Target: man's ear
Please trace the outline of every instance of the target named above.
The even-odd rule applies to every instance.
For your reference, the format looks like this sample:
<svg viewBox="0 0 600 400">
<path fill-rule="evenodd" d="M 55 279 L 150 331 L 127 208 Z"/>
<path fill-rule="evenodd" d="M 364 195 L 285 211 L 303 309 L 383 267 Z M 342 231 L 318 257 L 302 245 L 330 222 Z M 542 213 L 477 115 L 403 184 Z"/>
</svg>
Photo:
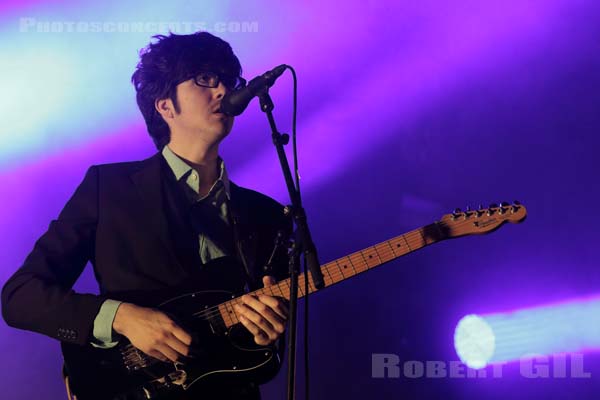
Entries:
<svg viewBox="0 0 600 400">
<path fill-rule="evenodd" d="M 155 102 L 155 108 L 160 115 L 162 116 L 165 121 L 174 117 L 174 107 L 171 99 L 170 98 L 166 98 L 164 99 L 157 99 Z"/>
</svg>

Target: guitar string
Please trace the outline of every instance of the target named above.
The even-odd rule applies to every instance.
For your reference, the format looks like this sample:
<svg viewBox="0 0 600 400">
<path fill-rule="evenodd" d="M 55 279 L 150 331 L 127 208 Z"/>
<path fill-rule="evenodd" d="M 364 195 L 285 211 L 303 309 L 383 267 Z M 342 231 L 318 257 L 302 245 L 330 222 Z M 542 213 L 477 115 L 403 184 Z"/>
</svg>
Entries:
<svg viewBox="0 0 600 400">
<path fill-rule="evenodd" d="M 385 242 L 374 245 L 368 248 L 348 255 L 341 258 L 349 258 L 351 266 L 366 266 L 366 269 L 359 271 L 352 275 L 353 276 L 361 272 L 364 272 L 376 266 L 369 267 L 366 261 L 354 261 L 350 258 L 362 257 L 361 253 L 365 252 L 366 250 L 386 243 L 402 237 L 410 235 L 414 236 L 418 235 L 418 238 L 411 238 L 413 245 L 417 243 L 416 240 L 422 242 L 422 237 L 418 229 L 405 234 L 389 240 Z M 202 317 L 208 319 L 220 314 L 219 305 L 217 305 L 191 315 Z M 271 291 L 271 295 L 276 295 L 272 291 L 273 286 L 278 287 L 279 291 L 283 294 L 280 286 L 286 286 L 288 279 L 267 288 L 262 288 L 246 294 L 263 294 L 257 292 Z M 385 259 L 390 253 L 393 257 L 386 261 L 379 263 L 378 266 L 408 253 L 398 255 L 390 249 L 385 256 L 381 250 L 380 252 Z M 241 302 L 240 297 L 230 300 L 222 304 L 226 307 L 227 303 L 234 305 Z M 324 264 L 323 267 L 328 270 L 337 260 Z M 339 273 L 333 270 L 333 274 L 337 277 L 344 275 L 338 265 Z M 299 275 L 299 281 L 304 278 L 304 274 Z M 331 277 L 331 284 L 337 281 Z M 309 279 L 309 284 L 313 284 L 312 283 Z"/>
<path fill-rule="evenodd" d="M 346 278 L 339 264 L 339 260 L 347 258 L 355 273 L 347 278 L 354 276 L 361 272 L 365 272 L 373 268 L 410 253 L 413 246 L 422 244 L 424 245 L 415 249 L 415 251 L 427 245 L 423 234 L 425 226 L 395 237 L 383 242 L 374 245 L 327 263 L 322 266 L 330 276 L 331 281 L 329 285 L 335 284 Z M 191 315 L 205 319 L 211 319 L 221 314 L 219 308 L 222 304 L 227 311 L 228 304 L 232 308 L 241 302 L 240 297 L 236 298 L 193 314 Z M 409 251 L 398 255 L 394 249 L 386 250 L 383 249 L 379 250 L 375 247 L 380 246 L 384 247 L 394 241 L 401 239 L 405 239 Z M 289 286 L 289 278 L 274 285 L 256 290 L 247 294 L 251 294 L 259 295 L 269 291 L 272 296 L 278 295 L 272 291 L 276 288 L 283 294 L 282 286 Z M 363 258 L 365 252 L 372 248 L 381 261 L 371 267 L 366 260 L 358 262 L 351 259 L 356 257 Z M 453 221 L 452 225 L 456 228 L 472 223 L 474 219 L 468 219 L 457 222 Z M 437 222 L 443 228 L 448 228 L 449 224 L 442 220 Z M 225 315 L 233 322 L 237 315 L 231 316 L 230 313 Z M 353 265 L 366 268 L 357 272 Z M 314 286 L 311 286 L 309 293 L 314 292 Z M 304 278 L 305 274 L 300 274 L 299 280 Z M 224 317 L 223 319 L 223 325 L 227 325 Z M 338 268 L 332 268 L 336 263 Z M 309 284 L 313 283 L 309 278 Z M 500 222 L 505 222 L 509 219 L 505 220 Z"/>
<path fill-rule="evenodd" d="M 371 246 L 378 253 L 378 257 L 388 258 L 389 256 L 393 256 L 389 260 L 378 263 L 379 265 L 405 254 L 397 255 L 393 248 L 384 252 L 383 250 L 378 251 L 375 247 L 379 245 L 388 244 L 392 241 L 401 237 L 410 235 L 413 236 L 420 234 L 419 230 L 415 230 L 382 243 Z M 325 264 L 323 269 L 330 275 L 331 284 L 338 281 L 336 278 L 341 277 L 343 280 L 344 275 L 337 259 L 332 262 Z M 351 254 L 345 257 L 349 259 L 349 260 L 355 272 L 352 276 L 358 274 L 355 269 L 354 265 L 365 267 L 366 265 L 366 269 L 359 272 L 363 272 L 375 266 L 370 267 L 362 254 L 364 252 L 370 248 L 357 252 Z M 219 305 L 217 305 L 194 314 L 192 315 L 207 319 L 212 318 L 220 314 Z M 280 286 L 286 286 L 287 280 L 275 285 L 282 295 L 284 293 Z M 252 293 L 263 291 L 271 291 L 272 296 L 277 294 L 273 293 L 274 288 L 269 287 L 260 289 Z M 329 270 L 333 264 L 337 264 L 339 272 L 333 270 L 333 277 Z M 364 259 L 359 263 L 357 260 L 353 261 L 352 258 L 360 257 Z M 225 303 L 231 303 L 233 306 L 236 302 L 231 300 Z M 415 238 L 411 238 L 411 243 L 415 244 Z M 301 274 L 300 278 L 304 278 L 304 274 Z M 422 242 L 422 235 L 420 240 L 418 237 L 417 239 Z M 235 299 L 239 302 L 239 298 Z M 226 304 L 224 308 L 227 308 Z"/>
<path fill-rule="evenodd" d="M 391 248 L 388 250 L 377 250 L 376 246 L 383 246 L 399 239 L 405 238 L 409 249 L 415 245 L 423 244 L 427 245 L 422 234 L 424 228 L 419 228 L 407 233 L 377 244 L 328 263 L 323 266 L 327 271 L 329 275 L 332 272 L 335 278 L 332 277 L 329 286 L 345 279 L 344 275 L 338 261 L 347 257 L 354 269 L 354 263 L 360 268 L 367 267 L 359 272 L 363 272 L 407 254 L 411 252 L 412 250 L 399 255 Z M 385 258 L 386 260 L 370 267 L 366 260 L 361 262 L 353 261 L 352 258 L 363 257 L 365 252 L 372 248 L 380 259 Z M 192 315 L 208 319 L 212 318 L 222 313 L 219 309 L 219 304 Z M 247 294 L 262 294 L 270 291 L 272 295 L 276 295 L 273 291 L 275 287 L 283 294 L 282 286 L 289 286 L 288 279 L 267 288 L 262 288 Z M 221 304 L 227 309 L 228 304 L 232 307 L 241 302 L 239 297 Z M 457 227 L 471 223 L 473 219 L 469 219 L 452 223 Z M 231 312 L 225 316 L 230 319 L 233 324 L 235 316 L 237 319 L 237 314 L 230 316 Z M 334 264 L 338 264 L 338 271 L 334 271 L 329 271 Z M 448 227 L 448 224 L 444 221 L 437 221 L 444 227 Z M 299 279 L 304 278 L 304 274 L 301 274 Z M 222 318 L 224 326 L 226 318 Z M 355 269 L 355 273 L 349 277 L 357 274 Z M 411 246 L 408 239 L 412 242 Z M 309 284 L 312 283 L 309 278 Z M 420 246 L 419 249 L 425 246 Z M 341 277 L 339 280 L 335 279 Z"/>
</svg>

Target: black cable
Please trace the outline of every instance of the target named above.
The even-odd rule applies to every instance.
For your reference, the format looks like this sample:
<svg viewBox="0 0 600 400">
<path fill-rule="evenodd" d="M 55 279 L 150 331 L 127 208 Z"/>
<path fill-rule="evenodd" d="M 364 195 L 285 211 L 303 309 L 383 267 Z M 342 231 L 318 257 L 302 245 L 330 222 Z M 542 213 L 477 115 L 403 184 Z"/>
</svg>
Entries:
<svg viewBox="0 0 600 400">
<path fill-rule="evenodd" d="M 292 132 L 293 151 L 294 167 L 294 173 L 295 181 L 299 199 L 301 200 L 300 182 L 299 169 L 298 163 L 296 135 L 297 115 L 297 76 L 295 71 L 292 67 L 288 65 L 287 68 L 291 71 L 293 78 L 293 109 Z"/>
<path fill-rule="evenodd" d="M 303 266 L 305 277 L 304 303 L 305 307 L 304 322 L 304 354 L 305 386 L 305 399 L 309 400 L 309 315 L 309 303 L 308 299 L 309 295 L 309 288 L 308 281 L 309 273 L 306 258 L 303 258 Z M 296 188 L 298 194 L 298 198 L 301 204 L 301 194 L 299 168 L 297 149 L 297 76 L 295 70 L 289 65 L 286 67 L 291 71 L 293 78 L 293 107 L 292 130 L 292 146 L 294 165 L 294 176 Z"/>
</svg>

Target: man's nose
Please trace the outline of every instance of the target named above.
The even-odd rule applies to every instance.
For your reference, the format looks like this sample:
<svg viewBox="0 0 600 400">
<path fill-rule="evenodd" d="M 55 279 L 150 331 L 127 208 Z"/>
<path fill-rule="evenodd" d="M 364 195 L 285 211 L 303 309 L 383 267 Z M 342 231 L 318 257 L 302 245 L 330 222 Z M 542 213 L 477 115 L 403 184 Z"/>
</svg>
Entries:
<svg viewBox="0 0 600 400">
<path fill-rule="evenodd" d="M 213 89 L 215 97 L 218 99 L 221 99 L 228 91 L 227 87 L 221 82 L 220 81 L 217 87 Z"/>
</svg>

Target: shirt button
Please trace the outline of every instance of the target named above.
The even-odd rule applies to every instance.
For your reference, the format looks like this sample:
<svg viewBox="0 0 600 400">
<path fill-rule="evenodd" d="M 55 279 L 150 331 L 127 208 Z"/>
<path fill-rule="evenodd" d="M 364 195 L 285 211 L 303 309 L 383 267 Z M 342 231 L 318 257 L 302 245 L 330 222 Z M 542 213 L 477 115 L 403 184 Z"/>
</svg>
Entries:
<svg viewBox="0 0 600 400">
<path fill-rule="evenodd" d="M 192 173 L 191 176 L 192 180 L 197 180 L 197 175 L 194 173 Z"/>
</svg>

